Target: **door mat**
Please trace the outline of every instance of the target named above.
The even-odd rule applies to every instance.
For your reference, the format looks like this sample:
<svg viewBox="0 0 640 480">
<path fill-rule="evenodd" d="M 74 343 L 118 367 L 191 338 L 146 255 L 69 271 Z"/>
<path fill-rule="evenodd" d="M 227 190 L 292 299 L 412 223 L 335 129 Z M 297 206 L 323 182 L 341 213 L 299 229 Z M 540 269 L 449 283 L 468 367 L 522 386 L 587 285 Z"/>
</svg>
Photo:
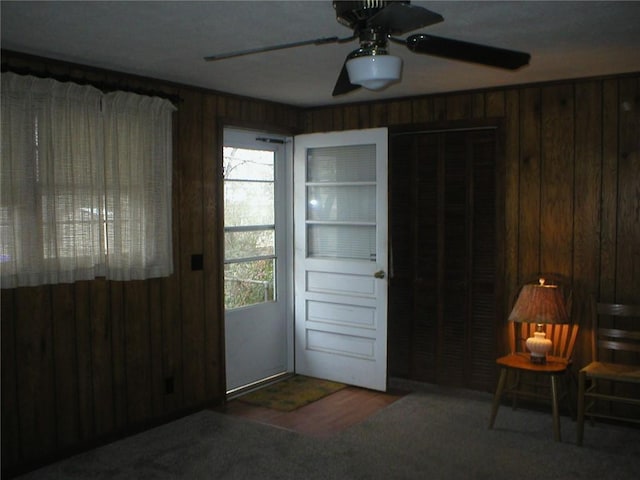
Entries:
<svg viewBox="0 0 640 480">
<path fill-rule="evenodd" d="M 238 398 L 238 400 L 255 405 L 286 412 L 294 410 L 311 403 L 340 390 L 347 386 L 341 383 L 299 375 L 287 379 L 249 393 Z"/>
</svg>

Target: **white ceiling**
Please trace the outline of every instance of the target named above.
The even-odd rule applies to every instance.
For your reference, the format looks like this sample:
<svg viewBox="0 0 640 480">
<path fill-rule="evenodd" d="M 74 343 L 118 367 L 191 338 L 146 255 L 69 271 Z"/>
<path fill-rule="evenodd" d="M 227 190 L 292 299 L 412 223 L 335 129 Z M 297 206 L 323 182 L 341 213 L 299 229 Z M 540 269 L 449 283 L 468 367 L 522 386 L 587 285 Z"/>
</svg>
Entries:
<svg viewBox="0 0 640 480">
<path fill-rule="evenodd" d="M 346 55 L 359 46 L 356 41 L 345 44 L 313 45 L 206 63 L 202 57 L 212 54 L 330 36 L 349 37 L 352 32 L 337 22 L 331 1 L 128 1 L 40 1 L 1 1 L 1 5 L 1 48 L 42 56 L 299 106 L 312 106 L 400 97 L 562 79 L 596 76 L 640 71 L 640 1 L 562 2 L 415 1 L 411 2 L 443 15 L 446 21 L 417 31 L 450 38 L 529 52 L 532 57 L 530 65 L 514 72 L 411 53 L 402 45 L 391 44 L 391 52 L 404 58 L 403 81 L 381 92 L 358 91 L 334 98 L 330 95 Z"/>
</svg>

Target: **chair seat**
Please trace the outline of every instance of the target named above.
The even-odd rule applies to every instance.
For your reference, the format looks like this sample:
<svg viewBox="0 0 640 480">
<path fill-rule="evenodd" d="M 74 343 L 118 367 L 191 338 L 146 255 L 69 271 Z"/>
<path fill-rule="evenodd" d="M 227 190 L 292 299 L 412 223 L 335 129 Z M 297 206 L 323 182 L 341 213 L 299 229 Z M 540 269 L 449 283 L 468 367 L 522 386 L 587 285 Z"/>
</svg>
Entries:
<svg viewBox="0 0 640 480">
<path fill-rule="evenodd" d="M 632 365 L 608 363 L 595 361 L 580 370 L 590 377 L 596 377 L 602 379 L 640 383 L 640 365 Z"/>
<path fill-rule="evenodd" d="M 499 365 L 506 368 L 511 368 L 539 373 L 555 374 L 565 372 L 570 364 L 570 362 L 560 357 L 548 356 L 546 364 L 540 364 L 532 363 L 529 354 L 521 353 L 514 353 L 499 358 L 495 361 Z"/>
</svg>

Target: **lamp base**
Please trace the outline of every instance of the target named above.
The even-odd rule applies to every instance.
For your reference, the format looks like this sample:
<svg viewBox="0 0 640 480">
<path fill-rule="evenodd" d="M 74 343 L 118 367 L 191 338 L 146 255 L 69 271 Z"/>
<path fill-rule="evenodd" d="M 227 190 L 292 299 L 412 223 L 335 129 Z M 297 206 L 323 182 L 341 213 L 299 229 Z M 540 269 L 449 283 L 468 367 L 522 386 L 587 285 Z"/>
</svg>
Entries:
<svg viewBox="0 0 640 480">
<path fill-rule="evenodd" d="M 528 338 L 526 341 L 526 348 L 531 352 L 530 358 L 531 362 L 537 364 L 545 364 L 547 353 L 551 350 L 552 344 L 550 340 L 545 338 L 546 334 L 542 331 L 535 331 L 533 337 Z"/>
<path fill-rule="evenodd" d="M 545 354 L 544 356 L 534 355 L 532 352 L 530 355 L 530 359 L 531 363 L 536 364 L 541 364 L 539 365 L 545 364 L 547 363 L 546 356 Z"/>
</svg>

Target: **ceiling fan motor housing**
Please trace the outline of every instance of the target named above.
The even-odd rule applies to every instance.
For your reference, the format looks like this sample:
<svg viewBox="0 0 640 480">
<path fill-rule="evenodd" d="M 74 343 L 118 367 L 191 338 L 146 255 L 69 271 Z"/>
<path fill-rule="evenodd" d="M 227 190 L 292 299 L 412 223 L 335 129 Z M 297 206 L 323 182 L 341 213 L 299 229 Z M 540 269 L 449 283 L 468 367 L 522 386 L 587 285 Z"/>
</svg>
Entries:
<svg viewBox="0 0 640 480">
<path fill-rule="evenodd" d="M 357 33 L 361 30 L 367 27 L 367 21 L 373 16 L 389 5 L 393 3 L 410 4 L 410 1 L 384 0 L 362 0 L 360 1 L 334 1 L 333 4 L 338 22 L 352 29 Z"/>
</svg>

